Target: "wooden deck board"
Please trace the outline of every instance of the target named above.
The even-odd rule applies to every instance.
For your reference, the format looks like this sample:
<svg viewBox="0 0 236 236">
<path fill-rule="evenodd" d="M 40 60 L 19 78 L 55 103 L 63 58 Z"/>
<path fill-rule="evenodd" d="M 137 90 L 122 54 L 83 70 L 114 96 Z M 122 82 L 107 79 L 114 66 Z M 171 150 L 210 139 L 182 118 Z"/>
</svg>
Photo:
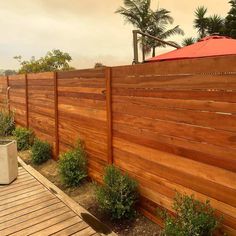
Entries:
<svg viewBox="0 0 236 236">
<path fill-rule="evenodd" d="M 0 236 L 9 235 L 58 235 L 84 235 L 88 236 L 93 235 L 99 235 L 103 232 L 97 232 L 82 219 L 82 214 L 90 214 L 71 199 L 60 190 L 31 167 L 26 165 L 20 158 L 19 161 L 21 165 L 19 168 L 19 176 L 14 182 L 9 185 L 0 185 Z M 115 235 L 112 231 L 108 235 Z"/>
</svg>

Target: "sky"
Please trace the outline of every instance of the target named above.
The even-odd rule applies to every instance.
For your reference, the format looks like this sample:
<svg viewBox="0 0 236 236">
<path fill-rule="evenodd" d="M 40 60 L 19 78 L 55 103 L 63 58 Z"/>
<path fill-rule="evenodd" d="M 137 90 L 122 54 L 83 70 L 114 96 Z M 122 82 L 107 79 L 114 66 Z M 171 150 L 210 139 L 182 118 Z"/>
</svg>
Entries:
<svg viewBox="0 0 236 236">
<path fill-rule="evenodd" d="M 19 64 L 13 57 L 20 54 L 24 59 L 28 59 L 34 56 L 37 58 L 45 55 L 47 51 L 54 49 L 59 49 L 69 53 L 73 60 L 70 65 L 80 69 L 93 67 L 96 62 L 100 62 L 108 66 L 131 64 L 133 59 L 132 34 L 133 26 L 125 23 L 123 18 L 118 14 L 114 13 L 119 6 L 123 5 L 123 0 L 0 0 L 0 28 L 1 32 L 0 41 L 0 69 L 15 69 L 19 68 Z M 174 40 L 181 44 L 183 37 L 196 36 L 196 32 L 193 28 L 194 10 L 199 6 L 203 5 L 208 8 L 208 14 L 219 14 L 224 17 L 229 10 L 230 6 L 226 0 L 152 0 L 152 8 L 155 9 L 159 7 L 168 9 L 175 20 L 173 26 L 180 25 L 185 32 L 185 36 L 176 36 L 169 39 Z M 157 49 L 157 54 L 172 50 L 172 48 L 166 48 L 164 49 Z"/>
</svg>

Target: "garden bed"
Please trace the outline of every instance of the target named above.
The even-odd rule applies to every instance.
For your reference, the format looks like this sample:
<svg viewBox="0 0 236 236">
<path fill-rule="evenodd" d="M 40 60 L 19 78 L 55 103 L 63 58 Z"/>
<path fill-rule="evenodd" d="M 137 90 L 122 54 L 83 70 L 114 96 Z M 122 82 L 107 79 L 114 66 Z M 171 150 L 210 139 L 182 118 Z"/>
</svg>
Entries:
<svg viewBox="0 0 236 236">
<path fill-rule="evenodd" d="M 26 150 L 28 151 L 23 151 L 19 152 L 19 155 L 26 163 L 31 165 L 38 171 L 53 183 L 61 189 L 78 203 L 90 212 L 104 223 L 108 225 L 111 229 L 119 235 L 123 235 L 132 236 L 130 235 L 140 236 L 159 235 L 160 227 L 146 218 L 142 214 L 138 213 L 135 219 L 131 221 L 116 222 L 112 221 L 100 211 L 96 202 L 94 191 L 94 187 L 93 183 L 89 180 L 85 180 L 79 187 L 65 187 L 61 182 L 58 172 L 57 166 L 57 162 L 53 160 L 49 160 L 45 163 L 41 165 L 35 165 L 31 163 L 30 156 L 30 151 Z"/>
</svg>

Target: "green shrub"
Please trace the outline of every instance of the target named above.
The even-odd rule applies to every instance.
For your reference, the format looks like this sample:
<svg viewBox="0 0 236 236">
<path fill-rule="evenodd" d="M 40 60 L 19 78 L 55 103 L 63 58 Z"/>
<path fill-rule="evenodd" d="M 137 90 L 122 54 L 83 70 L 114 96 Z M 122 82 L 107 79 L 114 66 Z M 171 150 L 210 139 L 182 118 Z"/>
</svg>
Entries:
<svg viewBox="0 0 236 236">
<path fill-rule="evenodd" d="M 5 136 L 12 135 L 13 130 L 15 129 L 14 115 L 11 111 L 10 113 L 3 111 L 1 111 L 0 114 L 0 136 Z"/>
<path fill-rule="evenodd" d="M 79 141 L 76 147 L 76 148 L 61 155 L 59 161 L 59 172 L 63 183 L 68 186 L 78 186 L 81 182 L 87 175 L 87 166 L 86 153 L 83 144 Z"/>
<path fill-rule="evenodd" d="M 52 154 L 52 150 L 51 146 L 48 142 L 44 141 L 42 141 L 36 138 L 32 147 L 31 159 L 33 163 L 38 165 L 43 163 L 47 161 L 47 160 L 51 158 Z"/>
<path fill-rule="evenodd" d="M 210 205 L 209 200 L 204 203 L 197 200 L 192 196 L 190 197 L 186 195 L 182 195 L 178 193 L 174 199 L 173 209 L 174 209 L 176 213 L 176 217 L 171 216 L 168 214 L 161 214 L 161 217 L 165 220 L 165 224 L 164 229 L 161 235 L 166 236 L 211 236 L 216 229 L 219 223 L 214 215 L 214 211 Z"/>
<path fill-rule="evenodd" d="M 20 150 L 25 150 L 29 149 L 32 145 L 33 144 L 34 136 L 33 131 L 22 127 L 16 127 L 16 128 L 13 132 L 13 134 L 15 137 L 17 141 L 17 149 Z"/>
<path fill-rule="evenodd" d="M 129 219 L 133 217 L 135 212 L 135 205 L 138 199 L 138 192 L 137 188 L 138 186 L 136 181 L 131 178 L 126 174 L 123 174 L 119 169 L 112 165 L 109 165 L 105 170 L 104 181 L 104 185 L 96 187 L 96 195 L 97 199 L 100 209 L 104 211 L 110 215 L 114 219 Z"/>
</svg>

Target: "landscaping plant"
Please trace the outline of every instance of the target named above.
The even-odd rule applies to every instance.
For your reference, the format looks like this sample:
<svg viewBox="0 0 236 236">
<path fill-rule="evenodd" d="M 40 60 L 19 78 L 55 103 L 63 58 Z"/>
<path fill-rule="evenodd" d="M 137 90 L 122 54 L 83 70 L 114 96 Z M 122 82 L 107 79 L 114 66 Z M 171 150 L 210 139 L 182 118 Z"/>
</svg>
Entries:
<svg viewBox="0 0 236 236">
<path fill-rule="evenodd" d="M 133 217 L 135 212 L 135 205 L 138 199 L 138 191 L 137 186 L 138 188 L 137 182 L 130 177 L 126 174 L 123 174 L 119 169 L 112 165 L 109 165 L 105 170 L 104 181 L 104 185 L 96 187 L 96 195 L 98 203 L 100 208 L 110 215 L 114 219 L 129 219 Z"/>
<path fill-rule="evenodd" d="M 41 139 L 36 138 L 32 147 L 31 159 L 33 163 L 38 165 L 43 163 L 47 161 L 47 160 L 51 158 L 52 154 L 52 149 L 51 145 L 48 142 L 44 141 L 39 140 Z"/>
<path fill-rule="evenodd" d="M 9 112 L 1 111 L 0 114 L 0 136 L 5 136 L 12 135 L 12 133 L 15 127 L 14 116 L 13 112 Z"/>
<path fill-rule="evenodd" d="M 62 182 L 67 186 L 73 187 L 74 186 L 78 186 L 81 182 L 87 175 L 87 164 L 86 153 L 84 147 L 84 146 L 81 141 L 78 141 L 77 146 L 72 150 L 65 153 L 60 156 L 59 163 L 59 171 L 61 178 Z"/>
<path fill-rule="evenodd" d="M 12 132 L 15 137 L 17 141 L 17 149 L 20 150 L 26 150 L 28 149 L 32 146 L 34 138 L 34 134 L 33 131 L 26 128 L 20 127 L 16 127 L 16 129 Z"/>
<path fill-rule="evenodd" d="M 177 193 L 174 199 L 173 208 L 175 211 L 176 215 L 175 217 L 168 214 L 162 212 L 161 216 L 165 222 L 164 229 L 160 235 L 167 236 L 211 236 L 216 229 L 219 224 L 219 222 L 215 216 L 214 211 L 211 206 L 209 200 L 203 203 L 195 199 L 194 200 L 194 196 L 180 195 L 182 194 Z"/>
</svg>

